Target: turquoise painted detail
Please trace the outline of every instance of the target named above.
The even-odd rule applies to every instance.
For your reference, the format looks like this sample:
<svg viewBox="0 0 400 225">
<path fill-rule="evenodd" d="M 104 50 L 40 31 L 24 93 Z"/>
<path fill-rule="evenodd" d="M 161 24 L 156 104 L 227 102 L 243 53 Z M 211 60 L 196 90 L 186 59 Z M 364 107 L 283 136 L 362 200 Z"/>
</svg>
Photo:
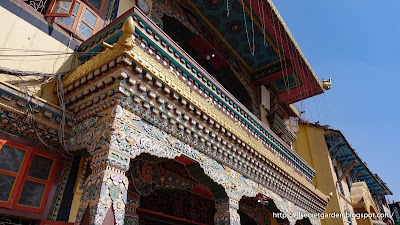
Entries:
<svg viewBox="0 0 400 225">
<path fill-rule="evenodd" d="M 251 68 L 251 70 L 255 70 L 269 64 L 279 61 L 280 57 L 276 51 L 264 37 L 264 34 L 270 37 L 266 30 L 262 30 L 263 27 L 258 27 L 253 21 L 249 13 L 244 9 L 242 0 L 235 0 L 230 2 L 230 10 L 229 17 L 227 17 L 226 4 L 224 1 L 219 1 L 214 5 L 209 2 L 211 1 L 191 1 L 197 9 L 193 8 L 191 9 L 199 16 L 199 11 L 207 20 L 207 26 L 215 28 L 223 38 L 217 35 L 220 40 L 225 39 L 221 41 L 232 48 L 229 48 L 234 51 L 236 58 L 241 58 L 247 66 Z M 249 47 L 254 45 L 255 47 L 253 52 Z M 252 6 L 251 8 L 255 10 L 259 8 L 259 7 Z M 253 10 L 253 19 L 257 18 Z M 246 8 L 250 9 L 250 8 L 246 3 Z M 262 22 L 257 21 L 259 25 Z"/>
<path fill-rule="evenodd" d="M 281 93 L 286 91 L 289 89 L 291 89 L 302 86 L 303 84 L 299 78 L 296 72 L 292 74 L 289 74 L 279 79 L 273 80 L 272 83 L 273 83 L 272 87 L 279 93 Z"/>
</svg>

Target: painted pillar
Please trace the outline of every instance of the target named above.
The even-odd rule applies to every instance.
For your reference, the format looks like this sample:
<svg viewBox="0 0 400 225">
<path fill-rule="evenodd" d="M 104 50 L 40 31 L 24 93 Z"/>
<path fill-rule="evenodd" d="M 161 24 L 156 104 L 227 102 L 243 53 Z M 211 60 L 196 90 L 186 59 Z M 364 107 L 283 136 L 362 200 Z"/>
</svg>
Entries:
<svg viewBox="0 0 400 225">
<path fill-rule="evenodd" d="M 129 168 L 129 158 L 127 158 L 127 164 L 116 163 L 114 158 L 115 152 L 109 149 L 95 154 L 94 153 L 91 166 L 92 174 L 86 179 L 77 216 L 75 223 L 77 225 L 88 225 L 100 225 L 104 224 L 111 225 L 115 224 L 124 225 L 125 207 L 127 197 L 128 179 L 125 175 L 125 171 Z"/>
<path fill-rule="evenodd" d="M 232 198 L 226 198 L 224 199 L 220 199 L 216 200 L 216 207 L 217 211 L 214 217 L 214 224 L 217 225 L 240 225 L 240 217 L 237 211 L 239 208 L 239 202 L 236 200 Z"/>
<path fill-rule="evenodd" d="M 140 205 L 140 195 L 134 192 L 129 191 L 128 193 L 127 202 L 125 210 L 125 220 L 124 224 L 127 225 L 138 225 L 139 223 L 139 218 L 137 212 L 136 214 L 136 210 Z"/>
</svg>

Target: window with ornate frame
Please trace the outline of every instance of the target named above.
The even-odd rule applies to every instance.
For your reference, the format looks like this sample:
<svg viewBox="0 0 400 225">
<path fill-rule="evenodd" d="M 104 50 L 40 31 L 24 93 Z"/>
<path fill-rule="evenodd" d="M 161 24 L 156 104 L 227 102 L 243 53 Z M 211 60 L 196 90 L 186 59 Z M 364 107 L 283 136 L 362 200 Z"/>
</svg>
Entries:
<svg viewBox="0 0 400 225">
<path fill-rule="evenodd" d="M 58 159 L 56 156 L 47 153 L 21 144 L 6 140 L 0 139 L 0 207 L 42 213 L 44 209 L 47 197 L 49 193 L 54 175 Z"/>
</svg>

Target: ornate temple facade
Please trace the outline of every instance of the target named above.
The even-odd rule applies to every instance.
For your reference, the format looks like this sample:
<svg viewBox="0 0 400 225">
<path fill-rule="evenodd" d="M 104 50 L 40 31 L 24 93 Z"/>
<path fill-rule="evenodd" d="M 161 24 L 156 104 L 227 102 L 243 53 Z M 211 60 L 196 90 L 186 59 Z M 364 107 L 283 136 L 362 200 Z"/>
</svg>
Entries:
<svg viewBox="0 0 400 225">
<path fill-rule="evenodd" d="M 135 1 L 113 0 L 26 0 L 5 0 L 0 3 L 2 11 L 16 27 L 24 28 L 26 39 L 10 30 L 1 48 L 6 52 L 21 52 L 20 57 L 8 65 L 2 62 L 0 90 L 1 129 L 0 134 L 0 224 L 181 224 L 321 224 L 320 218 L 314 215 L 324 212 L 331 197 L 317 189 L 314 182 L 317 171 L 293 149 L 299 112 L 291 104 L 330 89 L 330 81 L 319 81 L 271 1 L 249 1 L 139 0 Z M 51 45 L 66 49 L 61 56 L 25 64 L 32 53 L 20 50 L 22 45 L 35 52 L 39 46 L 52 49 Z M 47 72 L 36 74 L 29 74 L 3 69 L 12 66 L 18 70 Z M 36 46 L 28 45 L 32 41 L 38 41 Z"/>
</svg>

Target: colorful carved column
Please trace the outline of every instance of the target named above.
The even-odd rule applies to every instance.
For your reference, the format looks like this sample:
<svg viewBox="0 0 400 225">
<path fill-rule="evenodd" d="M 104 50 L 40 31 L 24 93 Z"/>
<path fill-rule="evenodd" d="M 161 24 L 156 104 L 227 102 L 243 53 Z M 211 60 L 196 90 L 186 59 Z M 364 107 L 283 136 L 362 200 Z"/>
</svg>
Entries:
<svg viewBox="0 0 400 225">
<path fill-rule="evenodd" d="M 99 225 L 105 224 L 109 225 L 116 224 L 120 225 L 124 224 L 125 206 L 127 197 L 128 179 L 125 175 L 125 171 L 129 168 L 129 158 L 118 154 L 112 150 L 106 150 L 93 156 L 92 165 L 91 163 L 92 174 L 88 176 L 85 183 L 75 224 L 78 225 L 82 224 Z M 124 158 L 116 161 L 114 157 Z"/>
<path fill-rule="evenodd" d="M 216 200 L 216 207 L 217 211 L 214 217 L 214 224 L 217 225 L 240 225 L 240 217 L 237 211 L 239 208 L 239 202 L 236 200 L 232 198 L 226 198 L 224 199 L 220 199 Z"/>
<path fill-rule="evenodd" d="M 139 223 L 139 218 L 137 212 L 136 214 L 136 210 L 140 205 L 140 195 L 134 192 L 129 191 L 128 194 L 126 208 L 124 224 L 127 225 L 138 225 Z"/>
</svg>

